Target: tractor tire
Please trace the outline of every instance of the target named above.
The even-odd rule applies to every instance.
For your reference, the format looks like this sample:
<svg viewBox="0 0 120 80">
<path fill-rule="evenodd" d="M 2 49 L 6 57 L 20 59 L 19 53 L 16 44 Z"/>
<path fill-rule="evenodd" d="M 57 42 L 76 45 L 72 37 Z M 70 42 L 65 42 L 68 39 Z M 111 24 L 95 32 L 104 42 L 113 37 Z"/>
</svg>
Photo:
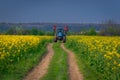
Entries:
<svg viewBox="0 0 120 80">
<path fill-rule="evenodd" d="M 66 36 L 64 36 L 63 39 L 63 43 L 67 42 L 66 41 Z"/>
<path fill-rule="evenodd" d="M 55 37 L 54 42 L 57 42 L 57 38 L 56 39 Z"/>
</svg>

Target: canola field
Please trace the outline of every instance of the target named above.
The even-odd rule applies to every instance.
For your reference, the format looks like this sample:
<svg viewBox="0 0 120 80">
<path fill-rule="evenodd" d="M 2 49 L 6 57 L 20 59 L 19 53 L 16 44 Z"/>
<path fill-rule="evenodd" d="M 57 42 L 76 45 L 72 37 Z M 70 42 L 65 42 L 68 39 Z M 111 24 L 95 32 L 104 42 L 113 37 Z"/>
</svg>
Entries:
<svg viewBox="0 0 120 80">
<path fill-rule="evenodd" d="M 65 44 L 67 48 L 71 49 L 75 53 L 78 63 L 78 64 L 80 67 L 79 62 L 80 60 L 84 66 L 85 64 L 86 68 L 87 68 L 91 69 L 95 74 L 97 74 L 98 79 L 96 80 L 119 80 L 120 78 L 120 37 L 112 37 L 94 36 L 69 36 L 67 37 L 67 41 Z M 14 63 L 19 63 L 23 58 L 25 59 L 28 55 L 32 55 L 35 51 L 37 51 L 42 48 L 44 47 L 42 46 L 49 42 L 54 39 L 52 38 L 54 37 L 46 36 L 20 36 L 4 35 L 0 35 L 0 74 L 4 73 L 5 71 L 9 70 L 10 65 Z"/>
<path fill-rule="evenodd" d="M 83 64 L 91 69 L 97 74 L 99 75 L 97 76 L 99 80 L 119 80 L 120 78 L 120 37 L 108 37 L 92 36 L 70 36 L 66 45 L 67 47 L 71 49 L 76 53 L 78 61 L 78 63 L 80 59 L 81 60 Z"/>
<path fill-rule="evenodd" d="M 31 55 L 36 51 L 38 51 L 38 49 L 42 48 L 43 45 L 47 42 L 49 42 L 51 37 L 47 36 L 20 36 L 4 35 L 0 35 L 0 73 L 3 74 L 1 73 L 6 71 L 4 70 L 7 70 L 10 66 L 8 65 L 11 65 L 13 63 L 20 62 L 21 58 L 25 58 L 28 57 L 24 55 Z"/>
</svg>

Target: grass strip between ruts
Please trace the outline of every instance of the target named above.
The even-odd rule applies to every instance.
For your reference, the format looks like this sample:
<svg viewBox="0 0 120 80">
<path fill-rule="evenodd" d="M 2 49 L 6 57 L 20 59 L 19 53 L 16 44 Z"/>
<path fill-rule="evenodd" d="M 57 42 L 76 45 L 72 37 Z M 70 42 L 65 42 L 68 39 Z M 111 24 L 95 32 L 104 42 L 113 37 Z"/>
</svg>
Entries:
<svg viewBox="0 0 120 80">
<path fill-rule="evenodd" d="M 54 45 L 53 43 L 54 55 L 50 63 L 47 74 L 44 76 L 43 77 L 43 78 L 39 80 L 69 80 L 68 71 L 67 55 L 65 52 L 65 51 L 62 50 L 60 46 L 60 43 L 55 43 Z"/>
</svg>

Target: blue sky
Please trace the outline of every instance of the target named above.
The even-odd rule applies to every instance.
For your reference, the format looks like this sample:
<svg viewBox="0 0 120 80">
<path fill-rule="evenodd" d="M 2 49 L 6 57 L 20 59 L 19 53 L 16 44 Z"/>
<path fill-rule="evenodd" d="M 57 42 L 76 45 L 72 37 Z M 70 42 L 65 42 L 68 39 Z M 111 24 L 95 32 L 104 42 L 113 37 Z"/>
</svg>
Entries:
<svg viewBox="0 0 120 80">
<path fill-rule="evenodd" d="M 50 22 L 67 23 L 100 23 L 106 21 L 106 20 L 111 19 L 119 23 L 120 23 L 120 0 L 0 0 L 0 22 Z"/>
</svg>

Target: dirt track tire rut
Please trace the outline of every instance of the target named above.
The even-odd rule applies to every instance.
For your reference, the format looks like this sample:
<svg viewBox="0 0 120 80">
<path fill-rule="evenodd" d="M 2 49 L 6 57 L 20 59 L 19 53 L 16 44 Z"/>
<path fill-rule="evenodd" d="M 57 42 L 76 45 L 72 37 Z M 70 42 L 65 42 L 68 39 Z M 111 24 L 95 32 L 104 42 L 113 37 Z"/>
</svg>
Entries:
<svg viewBox="0 0 120 80">
<path fill-rule="evenodd" d="M 68 54 L 68 60 L 69 70 L 68 68 L 69 76 L 70 80 L 83 80 L 83 77 L 79 70 L 78 65 L 77 66 L 75 56 L 73 52 L 69 50 L 64 47 L 64 44 L 61 44 L 61 48 Z"/>
<path fill-rule="evenodd" d="M 48 52 L 46 56 L 42 59 L 36 67 L 30 72 L 28 74 L 23 80 L 38 80 L 44 76 L 47 72 L 48 67 L 51 60 L 53 56 L 54 52 L 52 48 L 53 44 L 48 44 L 47 48 Z"/>
</svg>

